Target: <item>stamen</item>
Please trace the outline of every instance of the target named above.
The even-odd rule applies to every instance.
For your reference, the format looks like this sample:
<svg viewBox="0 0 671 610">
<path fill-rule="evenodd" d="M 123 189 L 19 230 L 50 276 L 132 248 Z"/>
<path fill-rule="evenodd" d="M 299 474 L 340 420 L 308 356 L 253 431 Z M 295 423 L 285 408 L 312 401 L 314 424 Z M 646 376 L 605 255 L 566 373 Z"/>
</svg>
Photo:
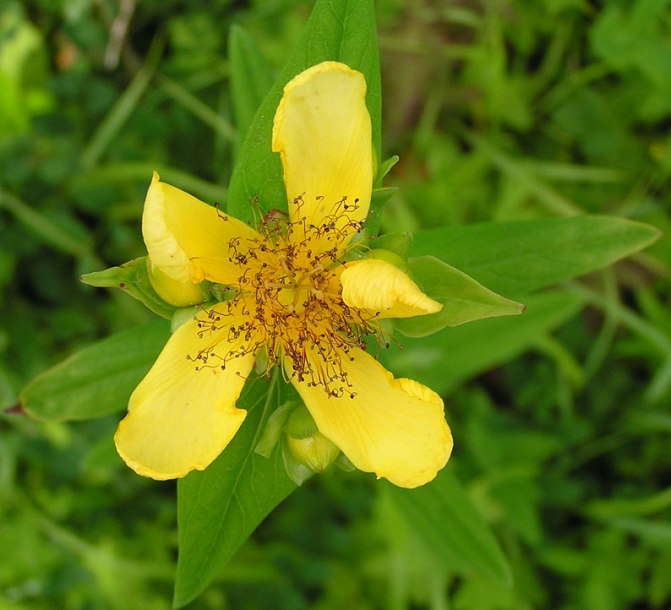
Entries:
<svg viewBox="0 0 671 610">
<path fill-rule="evenodd" d="M 313 387 L 321 386 L 328 397 L 356 397 L 344 366 L 354 359 L 353 350 L 365 350 L 371 338 L 381 346 L 389 343 L 375 316 L 367 312 L 351 309 L 344 303 L 339 278 L 340 259 L 350 249 L 352 234 L 362 231 L 363 223 L 350 215 L 359 209 L 359 199 L 340 198 L 328 207 L 319 226 L 311 225 L 302 214 L 304 194 L 293 199 L 293 217 L 299 219 L 291 222 L 285 213 L 273 210 L 264 216 L 258 225 L 260 237 L 252 239 L 232 238 L 228 243 L 228 261 L 240 269 L 237 283 L 229 287 L 235 296 L 208 310 L 201 310 L 197 315 L 197 337 L 209 344 L 186 358 L 198 369 L 224 369 L 230 361 L 262 350 L 267 358 L 266 375 L 274 364 L 281 365 L 285 378 L 294 378 Z M 252 201 L 255 213 L 261 215 L 257 196 Z M 324 196 L 315 198 L 324 207 Z M 223 214 L 219 215 L 223 221 L 229 218 Z"/>
</svg>

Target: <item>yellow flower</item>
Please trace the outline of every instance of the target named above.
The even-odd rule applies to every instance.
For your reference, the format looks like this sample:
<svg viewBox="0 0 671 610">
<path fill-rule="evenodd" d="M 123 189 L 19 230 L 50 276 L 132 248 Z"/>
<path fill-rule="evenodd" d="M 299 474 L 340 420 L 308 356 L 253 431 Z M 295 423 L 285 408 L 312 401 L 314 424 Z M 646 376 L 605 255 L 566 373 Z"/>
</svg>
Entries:
<svg viewBox="0 0 671 610">
<path fill-rule="evenodd" d="M 288 219 L 278 213 L 267 216 L 257 230 L 178 189 L 161 182 L 155 173 L 145 204 L 142 229 L 152 267 L 164 281 L 163 297 L 170 299 L 170 282 L 176 287 L 176 299 L 181 305 L 187 288 L 208 279 L 228 298 L 203 308 L 175 331 L 154 365 L 132 395 L 127 414 L 114 437 L 120 455 L 137 473 L 157 479 L 176 478 L 207 467 L 229 443 L 247 414 L 235 404 L 258 356 L 279 367 L 301 396 L 322 435 L 335 444 L 355 466 L 404 487 L 415 487 L 432 480 L 449 458 L 453 442 L 439 395 L 410 379 L 395 379 L 365 350 L 368 339 L 381 337 L 379 319 L 420 315 L 438 311 L 442 306 L 425 295 L 405 273 L 384 260 L 370 259 L 342 262 L 368 214 L 373 182 L 373 158 L 370 117 L 365 104 L 366 85 L 363 75 L 338 62 L 325 62 L 304 71 L 287 84 L 273 124 L 272 147 L 281 157 L 289 206 Z"/>
</svg>

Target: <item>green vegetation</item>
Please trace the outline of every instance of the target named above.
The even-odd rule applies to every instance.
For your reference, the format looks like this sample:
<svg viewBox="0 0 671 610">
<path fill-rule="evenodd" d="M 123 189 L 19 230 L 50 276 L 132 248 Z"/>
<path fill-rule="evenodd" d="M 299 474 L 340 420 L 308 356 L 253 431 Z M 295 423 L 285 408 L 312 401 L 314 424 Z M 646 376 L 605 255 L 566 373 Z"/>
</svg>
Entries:
<svg viewBox="0 0 671 610">
<path fill-rule="evenodd" d="M 0 6 L 0 579 L 0 610 L 165 610 L 175 602 L 195 610 L 235 609 L 478 610 L 661 610 L 671 605 L 671 410 L 671 240 L 658 237 L 650 225 L 669 232 L 671 179 L 671 9 L 665 0 L 587 0 L 377 1 L 376 6 L 382 82 L 380 158 L 401 157 L 384 181 L 399 190 L 375 218 L 384 233 L 415 232 L 411 257 L 435 256 L 445 263 L 418 258 L 409 264 L 418 280 L 447 298 L 457 289 L 482 294 L 456 271 L 432 280 L 448 264 L 528 309 L 522 315 L 473 322 L 431 334 L 444 320 L 406 321 L 382 361 L 396 374 L 416 379 L 443 393 L 456 444 L 453 459 L 434 484 L 408 492 L 363 473 L 332 468 L 298 488 L 274 478 L 282 463 L 255 456 L 238 489 L 244 505 L 261 480 L 274 488 L 254 510 L 231 504 L 222 461 L 179 483 L 160 483 L 138 477 L 121 462 L 111 440 L 129 392 L 166 341 L 167 324 L 125 293 L 87 287 L 77 277 L 146 255 L 139 222 L 151 172 L 203 199 L 247 217 L 248 185 L 233 163 L 265 155 L 242 144 L 256 111 L 300 39 L 314 2 L 301 0 L 188 2 L 175 0 L 8 0 Z M 249 384 L 245 404 L 281 403 L 280 394 L 263 381 Z M 254 448 L 254 428 L 246 427 L 235 438 L 231 456 Z M 210 522 L 220 497 L 228 519 L 219 530 Z M 376 57 L 368 50 L 359 69 L 374 75 Z M 407 253 L 408 240 L 393 234 L 386 241 Z M 245 543 L 247 531 L 288 494 Z M 262 183 L 262 206 L 280 195 Z M 265 409 L 250 410 L 249 426 L 267 416 Z M 471 309 L 460 303 L 453 319 L 469 319 Z M 193 512 L 202 486 L 205 513 Z M 197 538 L 214 545 L 206 559 Z M 141 264 L 129 274 L 144 282 Z M 267 185 L 282 179 L 272 167 Z M 392 190 L 378 194 L 380 210 Z M 368 48 L 361 36 L 349 48 Z M 222 546 L 213 534 L 230 536 Z"/>
</svg>

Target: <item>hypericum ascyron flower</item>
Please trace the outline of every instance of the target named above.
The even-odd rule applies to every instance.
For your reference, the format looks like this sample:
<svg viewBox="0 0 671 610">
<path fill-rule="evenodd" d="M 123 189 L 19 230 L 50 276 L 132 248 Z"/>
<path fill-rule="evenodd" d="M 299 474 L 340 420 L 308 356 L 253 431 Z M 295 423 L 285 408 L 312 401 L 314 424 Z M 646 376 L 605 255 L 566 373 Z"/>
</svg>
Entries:
<svg viewBox="0 0 671 610">
<path fill-rule="evenodd" d="M 301 396 L 322 435 L 334 443 L 356 467 L 407 488 L 430 482 L 449 459 L 453 442 L 439 395 L 412 380 L 394 378 L 366 350 L 367 341 L 381 339 L 380 319 L 408 317 L 440 311 L 441 305 L 425 295 L 405 273 L 387 261 L 373 258 L 344 262 L 344 258 L 368 214 L 374 176 L 370 117 L 365 104 L 366 85 L 363 75 L 338 62 L 325 62 L 304 71 L 287 84 L 273 124 L 272 149 L 281 155 L 290 214 L 271 214 L 260 222 L 256 230 L 154 177 L 145 202 L 143 232 L 155 284 L 163 298 L 181 306 L 200 300 L 194 286 L 208 279 L 221 299 L 201 306 L 197 314 L 174 332 L 155 364 L 131 396 L 127 417 L 120 424 L 114 440 L 121 456 L 137 473 L 159 479 L 175 478 L 208 466 L 225 448 L 244 420 L 247 412 L 236 407 L 236 401 L 258 358 L 280 368 Z"/>
</svg>

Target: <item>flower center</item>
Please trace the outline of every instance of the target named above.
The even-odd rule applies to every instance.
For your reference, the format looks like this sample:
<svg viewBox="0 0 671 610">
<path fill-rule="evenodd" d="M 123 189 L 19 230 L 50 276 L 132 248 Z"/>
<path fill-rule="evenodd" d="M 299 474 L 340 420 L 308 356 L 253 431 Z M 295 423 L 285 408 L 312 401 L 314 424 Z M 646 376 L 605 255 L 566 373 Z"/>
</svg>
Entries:
<svg viewBox="0 0 671 610">
<path fill-rule="evenodd" d="M 219 313 L 213 321 L 210 309 L 206 320 L 200 320 L 201 336 L 206 331 L 219 330 L 229 323 L 228 342 L 236 345 L 224 359 L 224 367 L 228 359 L 264 350 L 269 365 L 276 364 L 282 366 L 286 376 L 313 386 L 321 386 L 329 396 L 354 395 L 344 365 L 353 349 L 366 349 L 368 335 L 379 335 L 380 331 L 374 315 L 350 308 L 343 302 L 340 275 L 344 264 L 337 259 L 345 249 L 351 233 L 361 229 L 361 222 L 351 220 L 343 224 L 341 211 L 339 226 L 335 231 L 333 222 L 317 227 L 306 223 L 304 218 L 299 222 L 278 221 L 277 216 L 261 223 L 259 237 L 245 243 L 236 238 L 228 243 L 228 259 L 240 269 L 237 285 L 230 285 L 236 296 L 225 302 L 232 320 Z M 201 351 L 195 359 L 206 360 L 213 356 L 216 345 L 205 354 Z"/>
<path fill-rule="evenodd" d="M 309 384 L 320 385 L 331 395 L 340 395 L 350 388 L 342 362 L 353 347 L 365 348 L 365 335 L 372 330 L 372 325 L 357 312 L 349 309 L 342 299 L 339 277 L 341 268 L 336 260 L 336 250 L 329 250 L 315 255 L 310 247 L 314 236 L 309 232 L 298 242 L 294 242 L 295 233 L 289 224 L 286 235 L 269 235 L 249 249 L 246 274 L 241 275 L 239 300 L 252 298 L 254 305 L 251 315 L 251 324 L 265 348 L 269 361 L 283 366 L 285 373 Z"/>
</svg>

